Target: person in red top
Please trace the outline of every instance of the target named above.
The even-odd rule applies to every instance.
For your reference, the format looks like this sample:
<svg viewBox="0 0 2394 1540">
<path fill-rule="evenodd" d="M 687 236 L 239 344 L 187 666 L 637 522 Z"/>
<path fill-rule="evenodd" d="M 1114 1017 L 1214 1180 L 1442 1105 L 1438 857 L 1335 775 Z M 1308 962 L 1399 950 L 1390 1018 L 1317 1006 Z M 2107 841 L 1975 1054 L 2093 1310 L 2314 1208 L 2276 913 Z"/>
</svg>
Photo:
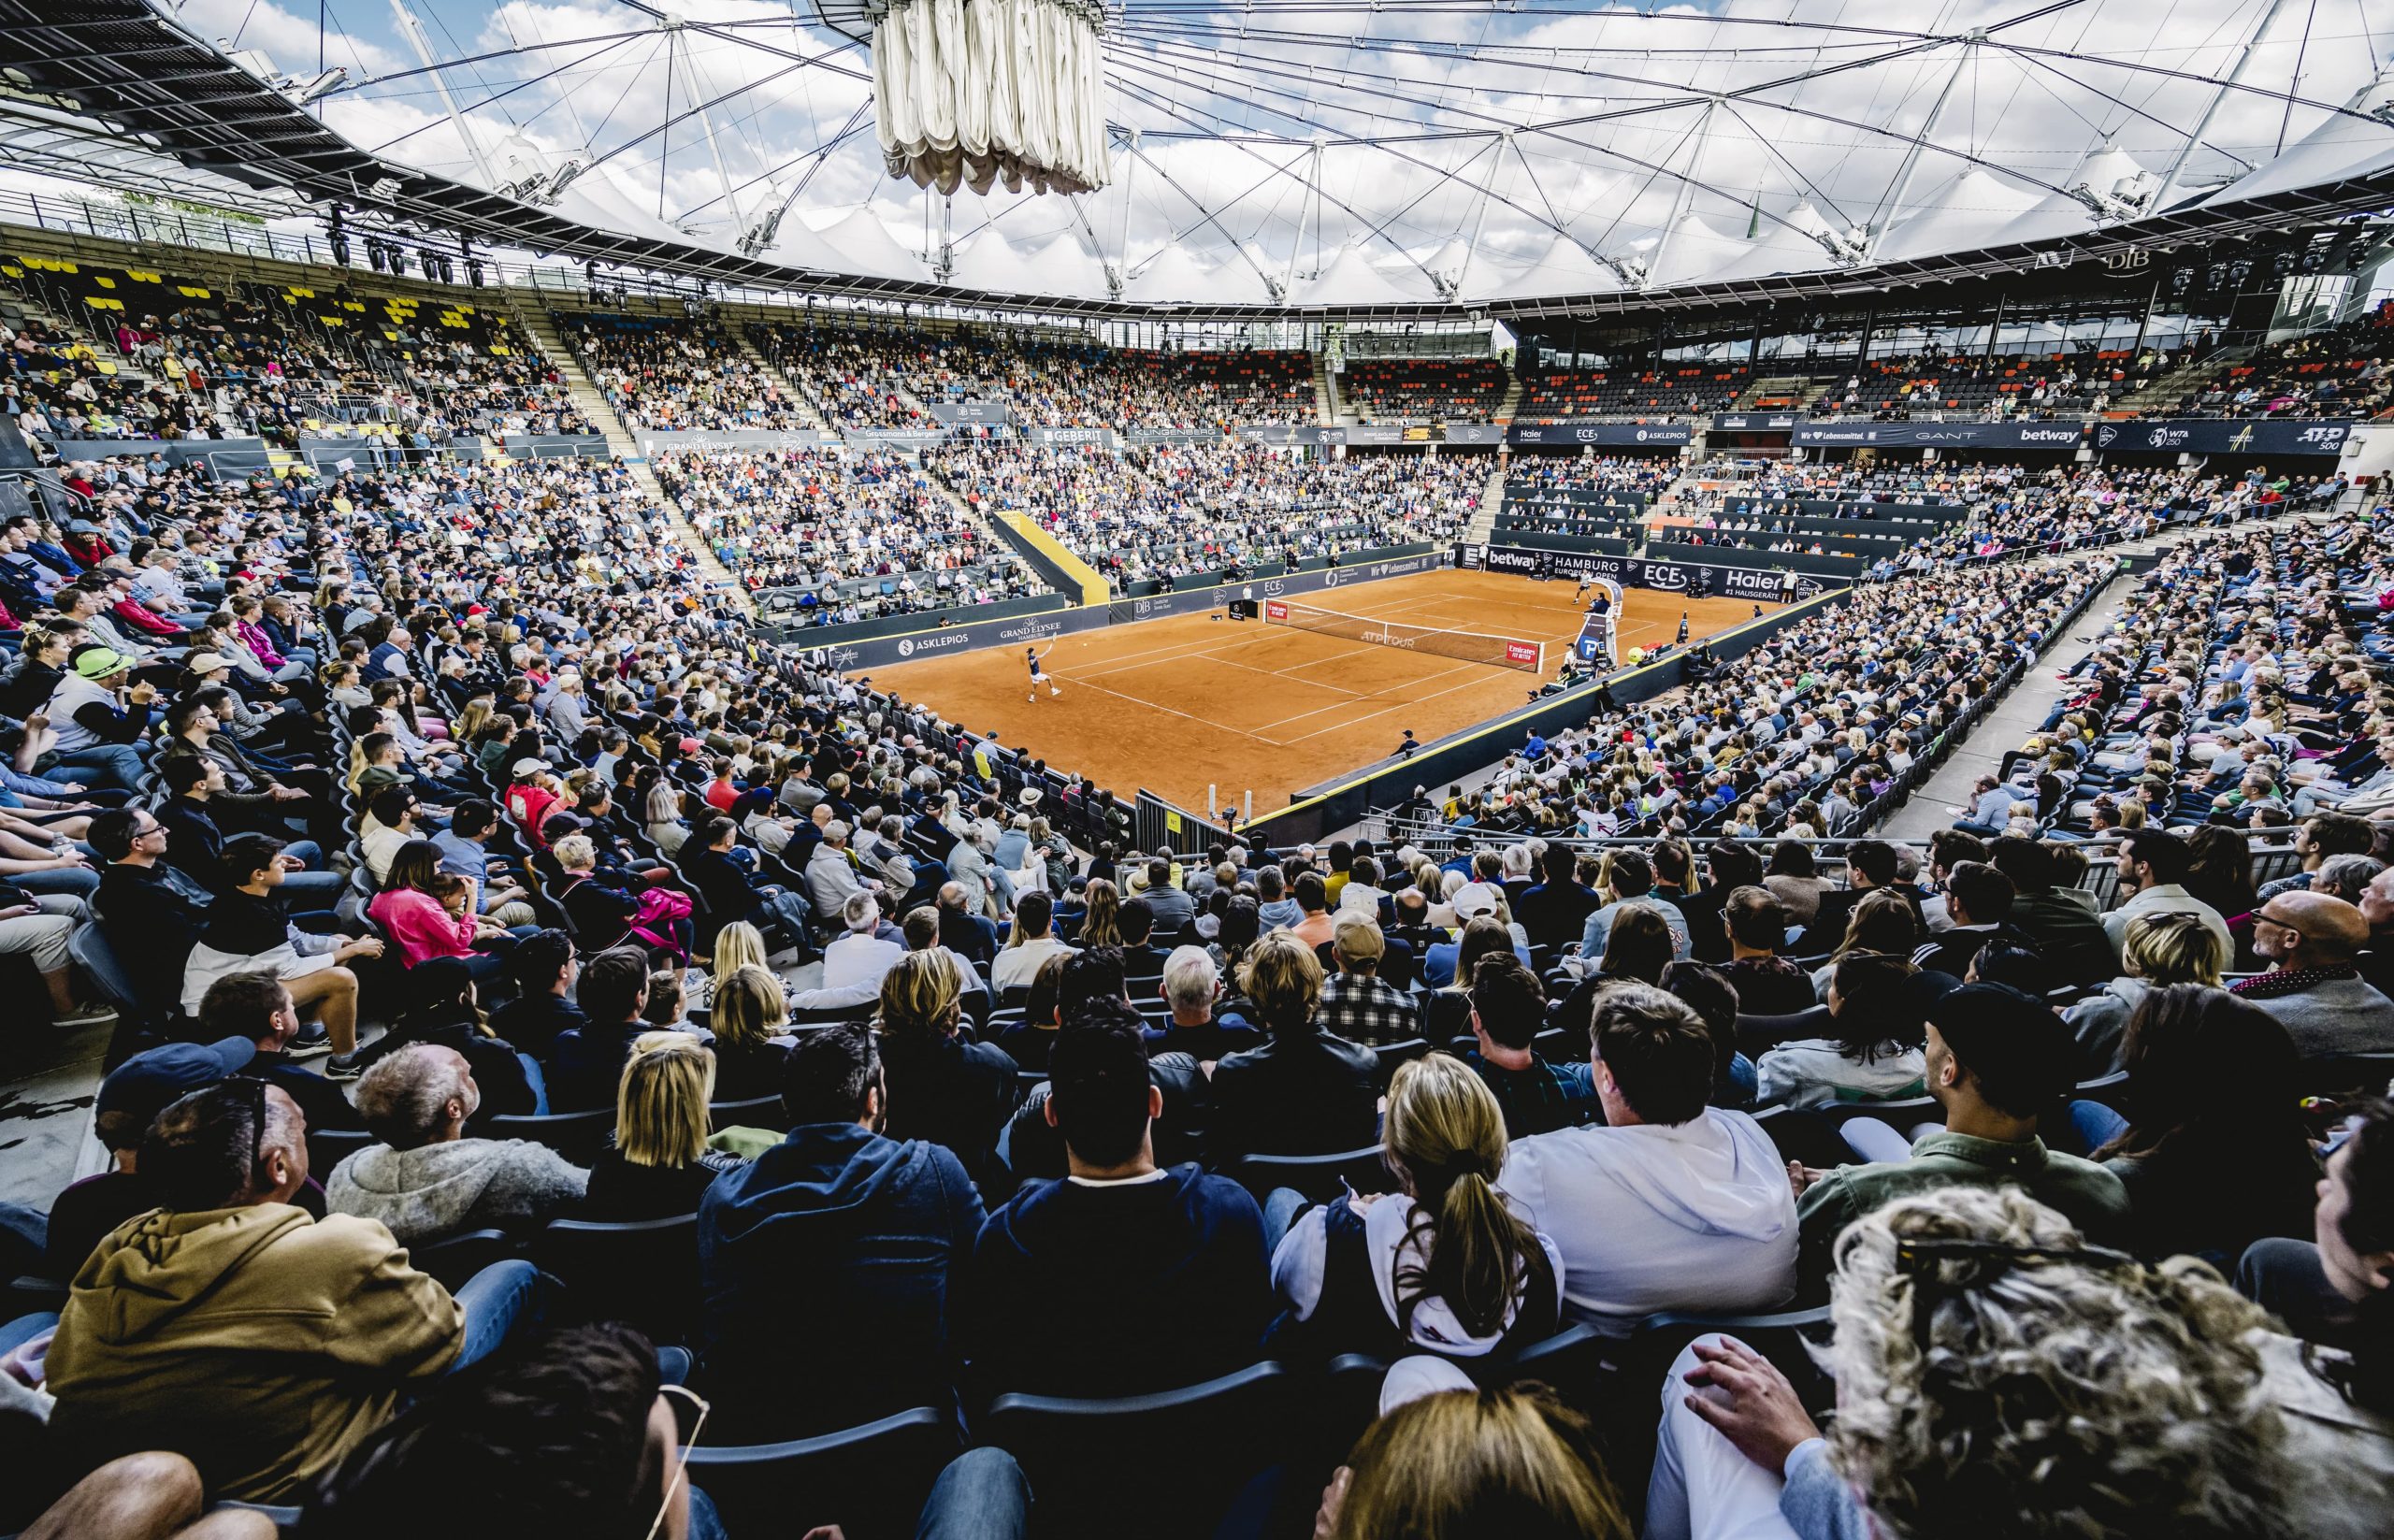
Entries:
<svg viewBox="0 0 2394 1540">
<path fill-rule="evenodd" d="M 473 880 L 440 871 L 438 847 L 428 840 L 412 840 L 393 854 L 386 888 L 368 903 L 368 914 L 397 944 L 407 968 L 435 957 L 460 957 L 477 983 L 485 982 L 504 971 L 505 955 L 517 937 L 477 913 Z"/>
<path fill-rule="evenodd" d="M 714 777 L 703 793 L 704 801 L 718 812 L 728 813 L 739 799 L 740 789 L 733 784 L 731 761 L 720 758 L 714 763 Z"/>
<path fill-rule="evenodd" d="M 512 782 L 506 791 L 504 799 L 508 812 L 537 848 L 546 849 L 546 842 L 541 835 L 541 827 L 561 800 L 562 785 L 550 771 L 551 766 L 543 759 L 529 757 L 517 760 L 511 769 Z"/>
<path fill-rule="evenodd" d="M 61 543 L 69 555 L 87 569 L 98 568 L 108 557 L 116 554 L 99 525 L 84 520 L 77 520 L 70 523 Z"/>
</svg>

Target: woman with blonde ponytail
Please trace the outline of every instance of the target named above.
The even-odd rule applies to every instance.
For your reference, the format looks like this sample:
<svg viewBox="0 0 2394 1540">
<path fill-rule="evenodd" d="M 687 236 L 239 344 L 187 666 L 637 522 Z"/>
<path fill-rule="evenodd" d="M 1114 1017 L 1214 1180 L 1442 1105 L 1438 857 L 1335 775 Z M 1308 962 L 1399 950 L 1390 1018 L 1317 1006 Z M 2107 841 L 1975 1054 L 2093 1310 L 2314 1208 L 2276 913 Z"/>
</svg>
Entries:
<svg viewBox="0 0 2394 1540">
<path fill-rule="evenodd" d="M 1538 1342 L 1557 1330 L 1564 1269 L 1556 1245 L 1523 1220 L 1494 1187 L 1507 1153 L 1502 1110 L 1473 1069 L 1447 1054 L 1435 1053 L 1399 1068 L 1390 1088 L 1385 1119 L 1386 1160 L 1400 1190 L 1397 1195 L 1345 1198 L 1301 1213 L 1275 1249 L 1273 1283 L 1295 1325 L 1291 1331 L 1310 1354 L 1365 1352 L 1392 1356 L 1423 1351 L 1469 1358 Z"/>
</svg>

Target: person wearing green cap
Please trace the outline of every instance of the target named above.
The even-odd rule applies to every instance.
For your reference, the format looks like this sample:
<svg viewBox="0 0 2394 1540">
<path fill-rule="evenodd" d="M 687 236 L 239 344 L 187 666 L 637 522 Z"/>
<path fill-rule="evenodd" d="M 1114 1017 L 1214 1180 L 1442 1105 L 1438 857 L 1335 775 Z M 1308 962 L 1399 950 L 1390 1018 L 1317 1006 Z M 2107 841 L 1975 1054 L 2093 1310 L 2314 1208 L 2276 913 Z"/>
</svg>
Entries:
<svg viewBox="0 0 2394 1540">
<path fill-rule="evenodd" d="M 53 691 L 45 712 L 58 737 L 50 768 L 83 772 L 119 789 L 133 790 L 143 767 L 134 747 L 150 731 L 157 691 L 152 684 L 129 679 L 135 660 L 110 647 L 91 642 L 71 652 L 67 670 Z"/>
</svg>

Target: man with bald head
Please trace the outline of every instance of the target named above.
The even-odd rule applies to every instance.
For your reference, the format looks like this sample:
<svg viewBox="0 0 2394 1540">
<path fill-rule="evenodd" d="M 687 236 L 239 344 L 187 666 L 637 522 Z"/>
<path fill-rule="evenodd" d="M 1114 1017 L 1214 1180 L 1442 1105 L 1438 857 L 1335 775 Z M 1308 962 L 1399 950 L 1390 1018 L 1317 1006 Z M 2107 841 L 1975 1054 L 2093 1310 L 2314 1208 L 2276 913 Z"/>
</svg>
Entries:
<svg viewBox="0 0 2394 1540">
<path fill-rule="evenodd" d="M 2389 866 L 2375 875 L 2365 887 L 2358 902 L 2371 930 L 2370 949 L 2358 961 L 2361 976 L 2383 993 L 2394 988 L 2394 866 Z"/>
<path fill-rule="evenodd" d="M 2394 1052 L 2394 1001 L 2361 978 L 2355 959 L 2371 939 L 2371 925 L 2360 907 L 2325 894 L 2298 891 L 2277 894 L 2255 912 L 2253 947 L 2272 965 L 2270 971 L 2238 982 L 2231 989 L 2284 1022 L 2305 1058 L 2358 1053 Z"/>
</svg>

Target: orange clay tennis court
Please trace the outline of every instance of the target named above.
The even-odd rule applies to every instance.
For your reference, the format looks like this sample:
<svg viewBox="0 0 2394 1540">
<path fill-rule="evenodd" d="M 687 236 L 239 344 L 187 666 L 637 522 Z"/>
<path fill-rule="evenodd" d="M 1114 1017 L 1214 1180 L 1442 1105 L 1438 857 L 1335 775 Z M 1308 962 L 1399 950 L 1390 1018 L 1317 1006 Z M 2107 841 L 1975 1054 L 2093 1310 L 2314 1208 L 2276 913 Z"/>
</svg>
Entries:
<svg viewBox="0 0 2394 1540">
<path fill-rule="evenodd" d="M 1291 794 L 1391 755 L 1409 727 L 1424 744 L 1523 705 L 1541 675 L 1258 622 L 1232 622 L 1219 612 L 1095 629 L 1059 638 L 1044 667 L 1063 693 L 1030 701 L 1022 648 L 1006 646 L 872 670 L 873 682 L 974 731 L 996 731 L 1004 743 L 1124 794 L 1142 785 L 1182 806 L 1203 811 L 1209 783 L 1223 805 L 1235 805 L 1251 790 L 1256 813 L 1286 805 Z M 1290 600 L 1348 614 L 1546 643 L 1546 679 L 1560 670 L 1583 620 L 1571 581 L 1449 569 L 1292 596 Z M 1730 597 L 1696 599 L 1633 588 L 1625 593 L 1618 640 L 1622 650 L 1673 640 L 1684 611 L 1695 641 L 1752 617 L 1753 601 Z"/>
</svg>

